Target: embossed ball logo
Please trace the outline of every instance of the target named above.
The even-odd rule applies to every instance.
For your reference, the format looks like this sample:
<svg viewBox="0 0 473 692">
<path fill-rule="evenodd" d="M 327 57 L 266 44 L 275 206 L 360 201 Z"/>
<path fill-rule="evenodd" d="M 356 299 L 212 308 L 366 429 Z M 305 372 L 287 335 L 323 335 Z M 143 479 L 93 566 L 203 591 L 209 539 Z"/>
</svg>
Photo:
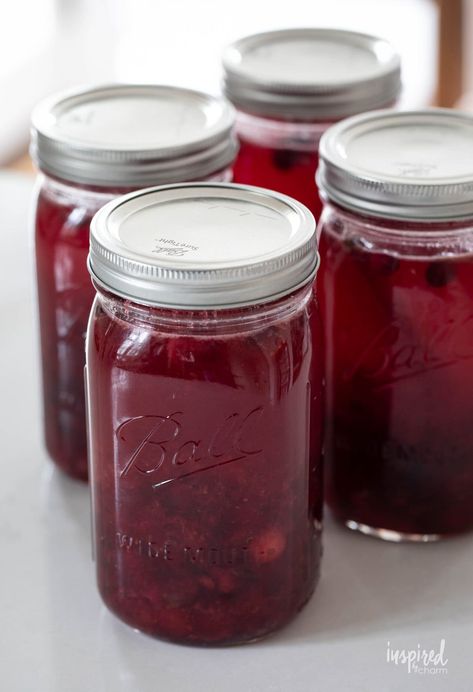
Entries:
<svg viewBox="0 0 473 692">
<path fill-rule="evenodd" d="M 248 457 L 260 455 L 263 451 L 260 435 L 261 430 L 264 425 L 264 410 L 262 406 L 243 413 L 232 413 L 216 424 L 214 430 L 207 438 L 190 439 L 186 431 L 184 413 L 178 410 L 167 415 L 146 415 L 130 418 L 120 424 L 116 432 L 117 438 L 127 451 L 125 464 L 120 472 L 120 478 L 124 479 L 133 475 L 149 476 L 154 490 L 168 483 L 217 467 L 233 463 Z"/>
</svg>

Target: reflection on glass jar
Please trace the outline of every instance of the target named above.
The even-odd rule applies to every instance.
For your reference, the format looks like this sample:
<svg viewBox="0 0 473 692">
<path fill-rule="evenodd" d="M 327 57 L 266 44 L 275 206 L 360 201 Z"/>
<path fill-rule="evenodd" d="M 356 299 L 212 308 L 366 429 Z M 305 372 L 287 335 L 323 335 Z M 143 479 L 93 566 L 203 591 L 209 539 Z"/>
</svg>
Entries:
<svg viewBox="0 0 473 692">
<path fill-rule="evenodd" d="M 87 460 L 83 380 L 85 331 L 94 293 L 86 267 L 91 219 L 101 206 L 125 191 L 151 185 L 203 178 L 221 180 L 231 180 L 231 164 L 237 150 L 231 134 L 233 115 L 232 108 L 200 93 L 160 86 L 109 86 L 78 92 L 69 92 L 47 100 L 38 107 L 33 116 L 33 155 L 42 172 L 38 182 L 35 221 L 37 275 L 41 338 L 46 446 L 51 457 L 65 472 L 82 479 L 87 479 Z"/>
<path fill-rule="evenodd" d="M 311 596 L 319 573 L 322 498 L 321 453 L 322 366 L 320 329 L 312 282 L 317 262 L 314 221 L 306 209 L 286 198 L 234 186 L 205 184 L 136 194 L 99 212 L 93 223 L 90 267 L 98 292 L 89 326 L 87 360 L 90 412 L 91 466 L 98 584 L 106 605 L 128 623 L 151 634 L 184 643 L 229 644 L 258 639 L 288 622 Z M 156 228 L 166 229 L 158 239 Z"/>
</svg>

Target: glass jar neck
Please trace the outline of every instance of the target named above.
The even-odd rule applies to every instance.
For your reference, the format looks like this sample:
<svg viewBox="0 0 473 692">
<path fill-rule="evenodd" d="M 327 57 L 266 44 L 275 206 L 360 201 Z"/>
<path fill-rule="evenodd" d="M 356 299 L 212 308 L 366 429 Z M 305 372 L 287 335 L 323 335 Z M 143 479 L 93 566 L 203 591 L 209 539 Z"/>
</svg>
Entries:
<svg viewBox="0 0 473 692">
<path fill-rule="evenodd" d="M 45 194 L 59 205 L 75 206 L 79 203 L 81 207 L 95 211 L 99 209 L 105 204 L 120 195 L 133 191 L 136 188 L 109 188 L 87 187 L 54 178 L 43 172 L 39 172 L 39 185 L 43 194 Z"/>
<path fill-rule="evenodd" d="M 97 299 L 105 311 L 114 318 L 140 325 L 165 333 L 174 334 L 184 333 L 188 336 L 209 336 L 224 335 L 255 331 L 289 319 L 294 315 L 307 307 L 313 296 L 312 281 L 285 297 L 267 303 L 227 309 L 193 310 L 142 305 L 109 292 L 94 282 L 97 293 Z"/>
<path fill-rule="evenodd" d="M 417 220 L 401 220 L 367 216 L 348 211 L 331 202 L 326 201 L 320 222 L 321 232 L 336 236 L 343 241 L 352 243 L 368 252 L 386 252 L 403 256 L 424 257 L 469 255 L 473 254 L 473 219 L 466 219 L 447 221 L 441 220 L 437 221 L 421 222 Z"/>
<path fill-rule="evenodd" d="M 133 186 L 127 187 L 110 187 L 88 186 L 80 185 L 53 177 L 43 171 L 39 171 L 39 186 L 42 192 L 59 205 L 69 205 L 74 206 L 79 202 L 81 206 L 94 212 L 97 211 L 108 202 L 119 196 L 141 189 Z M 227 167 L 204 179 L 209 182 L 231 182 L 232 178 L 232 167 Z"/>
<path fill-rule="evenodd" d="M 317 122 L 279 120 L 255 115 L 242 111 L 238 111 L 236 119 L 237 134 L 243 139 L 252 143 L 273 148 L 286 149 L 301 151 L 314 151 L 318 146 L 321 137 L 332 122 Z"/>
</svg>

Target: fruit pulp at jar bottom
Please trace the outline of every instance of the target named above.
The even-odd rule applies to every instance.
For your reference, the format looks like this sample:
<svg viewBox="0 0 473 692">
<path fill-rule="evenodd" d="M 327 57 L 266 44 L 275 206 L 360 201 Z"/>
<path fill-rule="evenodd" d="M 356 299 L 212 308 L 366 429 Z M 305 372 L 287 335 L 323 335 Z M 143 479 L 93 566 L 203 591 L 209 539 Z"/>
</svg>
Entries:
<svg viewBox="0 0 473 692">
<path fill-rule="evenodd" d="M 86 265 L 89 243 L 89 227 L 93 213 L 70 205 L 60 204 L 46 194 L 40 193 L 38 201 L 36 219 L 36 256 L 42 359 L 43 400 L 46 446 L 51 457 L 58 466 L 70 475 L 83 480 L 87 479 L 87 454 L 84 387 L 85 337 L 89 312 L 95 294 Z"/>
<path fill-rule="evenodd" d="M 229 645 L 257 639 L 282 626 L 300 610 L 313 591 L 319 573 L 322 488 L 320 461 L 321 431 L 321 372 L 314 372 L 312 390 L 308 390 L 309 334 L 305 316 L 293 320 L 290 326 L 265 327 L 255 334 L 199 337 L 165 334 L 143 325 L 138 328 L 110 316 L 97 302 L 89 328 L 88 365 L 92 428 L 92 476 L 98 585 L 106 605 L 127 623 L 154 636 L 195 645 Z M 310 448 L 307 439 L 309 401 L 313 420 Z"/>
<path fill-rule="evenodd" d="M 315 175 L 318 164 L 318 151 L 315 144 L 314 151 L 305 151 L 285 149 L 277 149 L 255 144 L 240 137 L 240 148 L 234 168 L 234 182 L 258 186 L 277 191 L 290 196 L 307 206 L 318 220 L 322 207 L 315 181 Z"/>
<path fill-rule="evenodd" d="M 419 259 L 403 258 L 358 249 L 354 243 L 345 244 L 322 230 L 322 268 L 320 285 L 326 334 L 327 364 L 327 435 L 325 451 L 328 503 L 339 520 L 411 535 L 453 534 L 473 528 L 473 276 L 473 257 Z"/>
</svg>

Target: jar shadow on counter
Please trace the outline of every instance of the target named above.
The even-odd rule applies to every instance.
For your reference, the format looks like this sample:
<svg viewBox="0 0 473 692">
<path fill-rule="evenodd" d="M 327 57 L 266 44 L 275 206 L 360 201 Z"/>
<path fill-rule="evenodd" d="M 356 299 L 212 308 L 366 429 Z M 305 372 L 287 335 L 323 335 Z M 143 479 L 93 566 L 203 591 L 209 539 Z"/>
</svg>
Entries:
<svg viewBox="0 0 473 692">
<path fill-rule="evenodd" d="M 392 543 L 361 535 L 339 526 L 326 510 L 323 565 L 321 578 L 316 596 L 294 622 L 282 632 L 267 640 L 267 645 L 285 638 L 286 643 L 317 642 L 362 637 L 372 633 L 388 633 L 411 628 L 420 622 L 427 632 L 430 624 L 452 621 L 470 623 L 473 611 L 471 584 L 473 580 L 473 534 L 468 534 L 429 544 Z"/>
<path fill-rule="evenodd" d="M 41 493 L 41 504 L 49 535 L 48 545 L 57 546 L 58 553 L 63 555 L 62 561 L 66 562 L 68 550 L 70 550 L 70 557 L 77 556 L 74 564 L 71 569 L 78 569 L 79 562 L 90 570 L 92 563 L 91 528 L 90 494 L 88 485 L 79 483 L 49 464 L 43 471 Z M 52 562 L 58 558 L 55 551 L 51 551 Z M 61 535 L 64 541 L 59 540 Z"/>
</svg>

